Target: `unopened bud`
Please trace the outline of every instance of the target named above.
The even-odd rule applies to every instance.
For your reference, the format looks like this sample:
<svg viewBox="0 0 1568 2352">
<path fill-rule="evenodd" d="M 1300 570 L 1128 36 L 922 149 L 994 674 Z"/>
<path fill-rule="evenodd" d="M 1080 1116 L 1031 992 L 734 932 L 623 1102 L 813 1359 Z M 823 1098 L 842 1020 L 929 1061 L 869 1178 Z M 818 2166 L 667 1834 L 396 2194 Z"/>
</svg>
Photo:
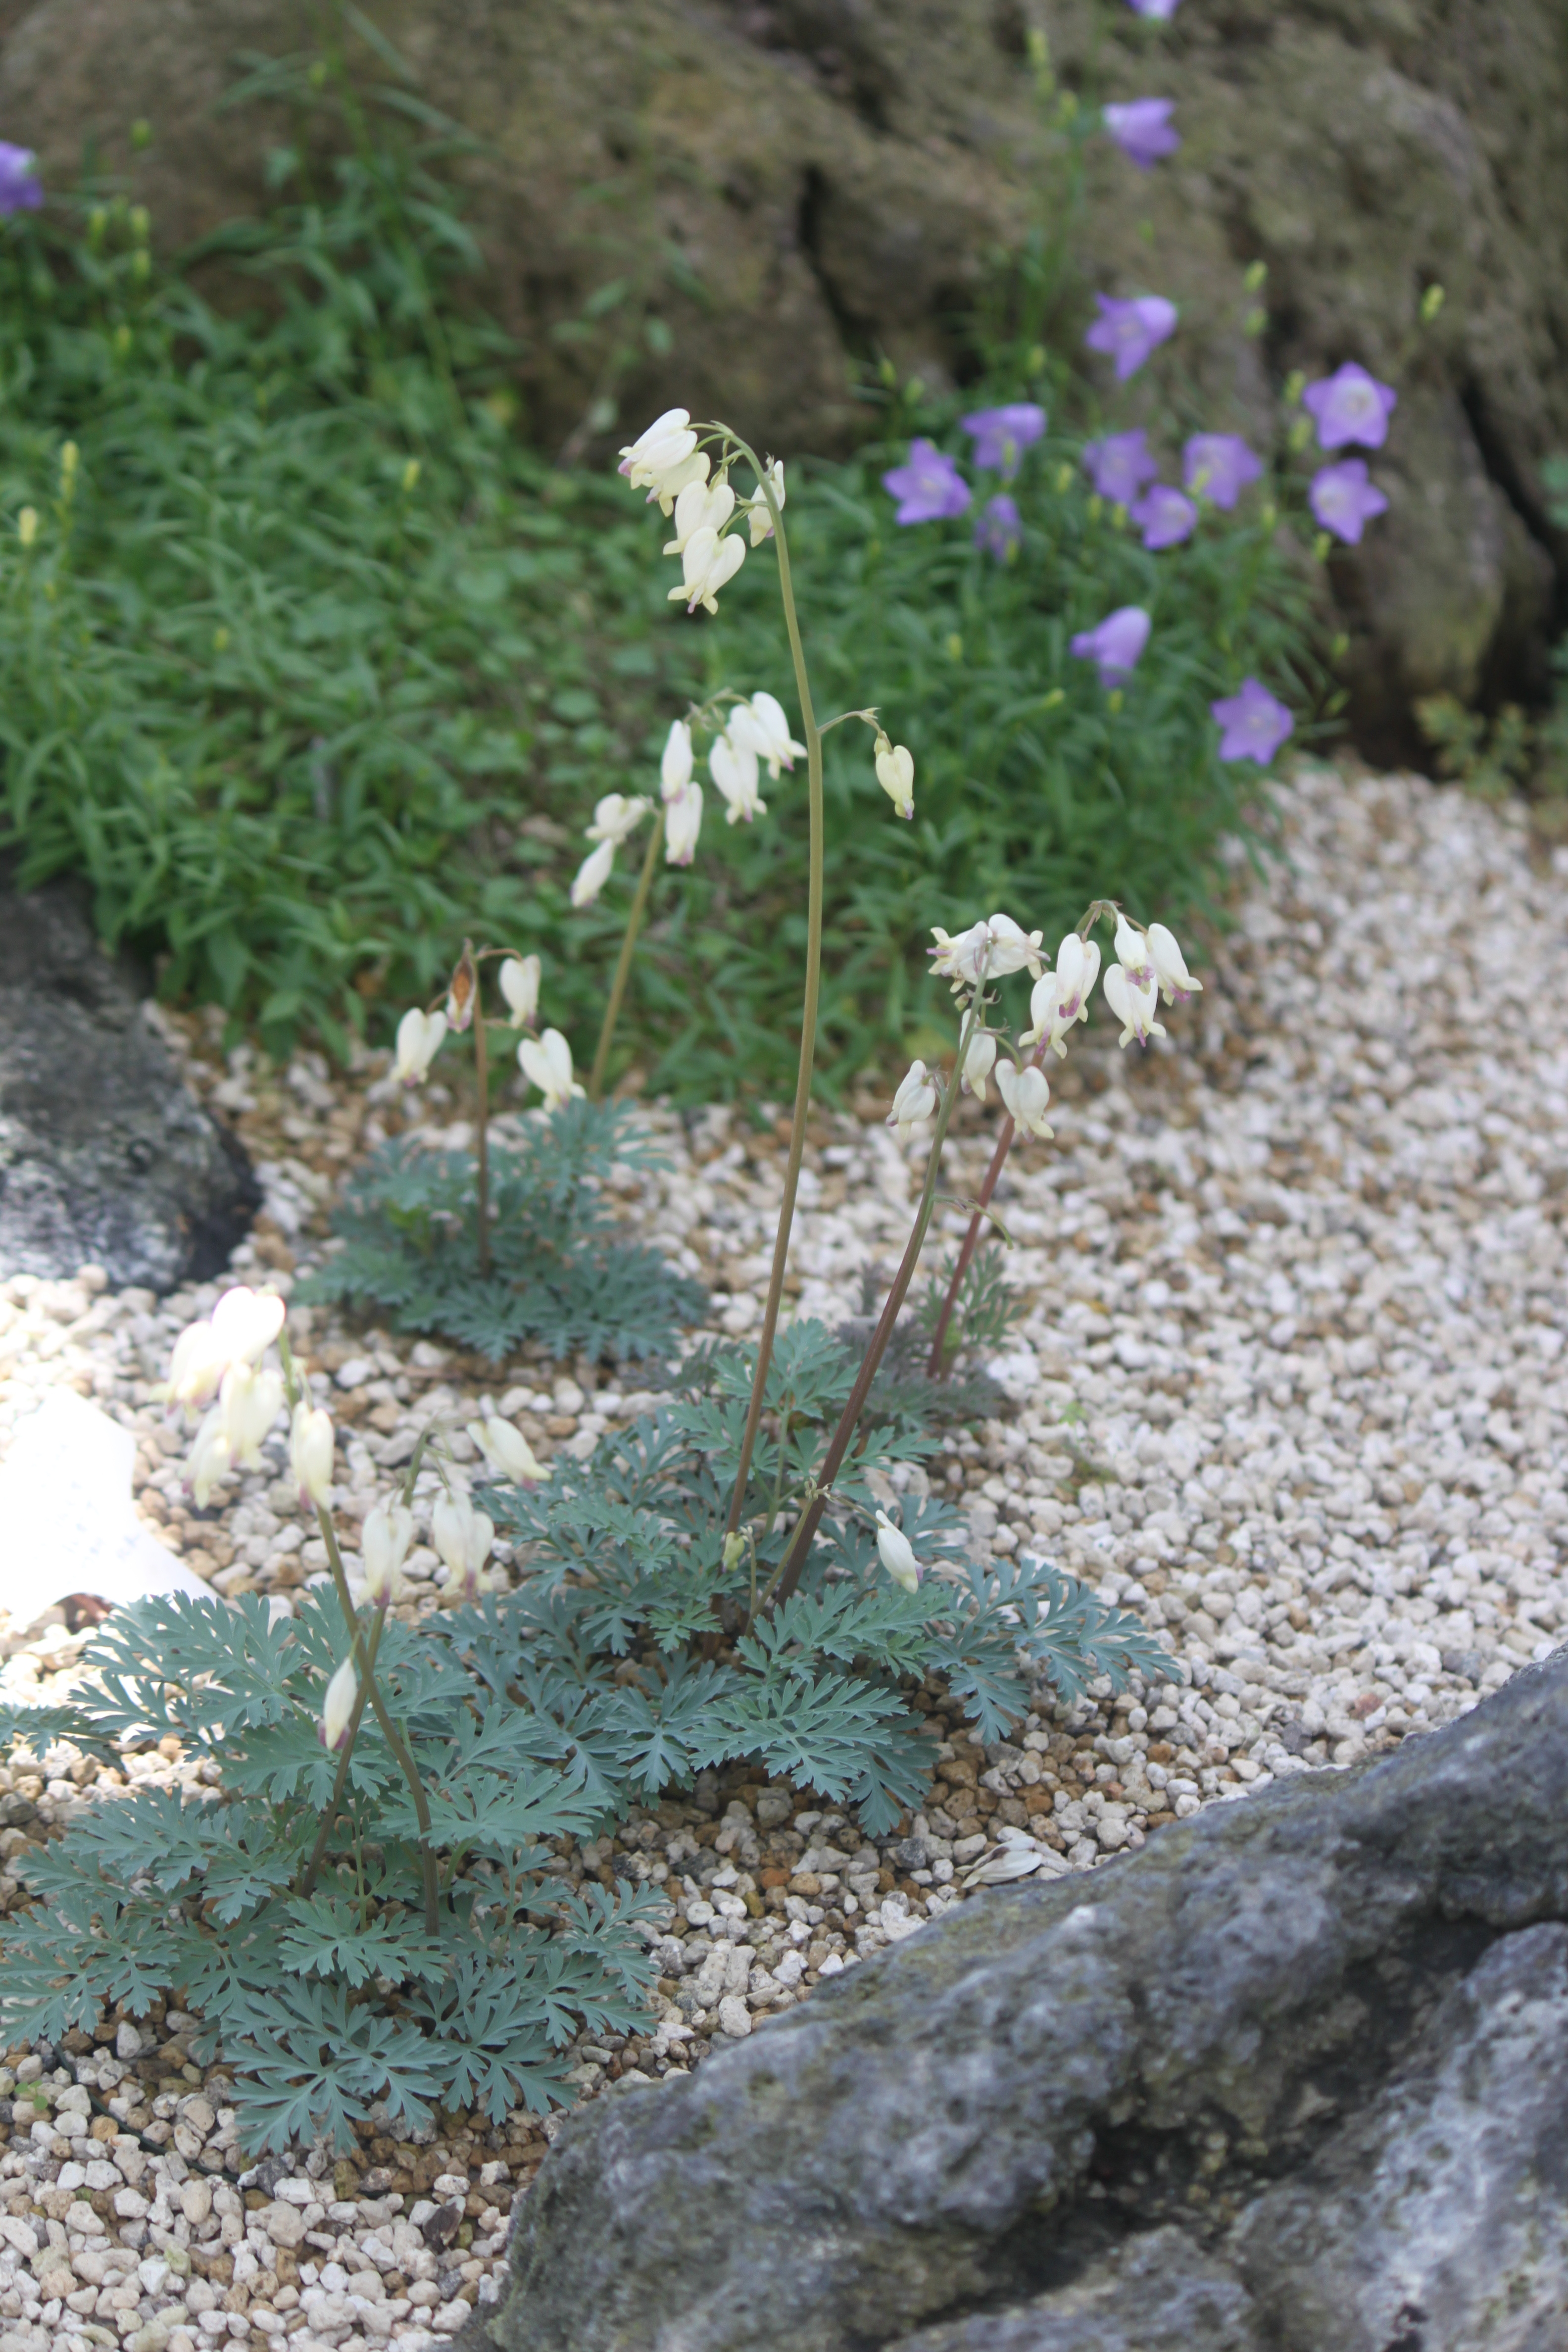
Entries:
<svg viewBox="0 0 1568 2352">
<path fill-rule="evenodd" d="M 727 1573 L 733 1573 L 741 1565 L 746 1556 L 747 1545 L 745 1536 L 737 1530 L 726 1534 L 723 1540 L 722 1556 L 723 1566 Z"/>
<path fill-rule="evenodd" d="M 1436 319 L 1442 308 L 1446 299 L 1445 289 L 1439 284 L 1434 284 L 1426 289 L 1420 304 L 1420 316 L 1424 323 L 1429 323 Z"/>
<path fill-rule="evenodd" d="M 465 1032 L 473 1020 L 478 1000 L 478 973 L 469 941 L 465 941 L 461 956 L 452 973 L 446 1009 L 447 1024 L 451 1030 L 458 1033 Z"/>
<path fill-rule="evenodd" d="M 20 510 L 17 520 L 17 530 L 20 542 L 25 549 L 34 545 L 38 527 L 38 518 L 37 510 L 32 506 L 26 506 Z"/>
</svg>

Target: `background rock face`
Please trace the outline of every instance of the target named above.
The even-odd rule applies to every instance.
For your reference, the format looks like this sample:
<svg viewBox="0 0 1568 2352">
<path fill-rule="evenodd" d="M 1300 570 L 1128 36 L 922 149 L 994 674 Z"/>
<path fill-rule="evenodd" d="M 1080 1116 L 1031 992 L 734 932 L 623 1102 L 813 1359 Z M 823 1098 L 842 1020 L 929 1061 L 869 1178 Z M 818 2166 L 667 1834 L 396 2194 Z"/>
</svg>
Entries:
<svg viewBox="0 0 1568 2352">
<path fill-rule="evenodd" d="M 1544 514 L 1539 463 L 1568 442 L 1568 13 L 1542 0 L 1187 0 L 1163 39 L 1105 0 L 1104 94 L 1173 96 L 1184 148 L 1149 176 L 1107 150 L 1093 154 L 1084 286 L 1173 294 L 1184 311 L 1178 359 L 1206 422 L 1272 431 L 1271 383 L 1356 358 L 1402 390 L 1392 440 L 1375 467 L 1394 509 L 1334 571 L 1352 639 L 1355 719 L 1364 749 L 1391 753 L 1410 741 L 1410 698 L 1446 687 L 1468 697 L 1539 690 L 1568 549 Z M 1086 0 L 377 0 L 372 11 L 431 98 L 494 145 L 474 179 L 500 310 L 524 341 L 530 427 L 551 446 L 583 421 L 621 339 L 636 356 L 616 384 L 623 418 L 637 423 L 672 400 L 722 413 L 771 448 L 832 451 L 855 433 L 847 360 L 884 352 L 936 382 L 961 366 L 966 320 L 995 245 L 1016 238 L 1035 205 L 1040 138 L 1024 45 L 1037 21 L 1068 86 L 1080 79 L 1090 22 Z M 68 184 L 89 134 L 129 167 L 128 125 L 146 116 L 157 142 L 134 173 L 167 241 L 181 240 L 258 202 L 265 150 L 288 133 L 280 114 L 214 112 L 243 52 L 284 53 L 310 38 L 314 13 L 282 0 L 0 0 L 0 124 L 41 150 L 47 180 Z M 553 338 L 594 288 L 626 278 L 629 303 L 582 342 Z M 1242 337 L 1242 268 L 1268 262 L 1271 326 L 1261 346 Z M 1435 281 L 1450 298 L 1434 331 L 1417 331 L 1417 303 Z M 656 359 L 640 330 L 645 309 L 674 331 L 670 355 Z M 355 64 L 384 79 L 385 64 L 360 49 Z"/>
<path fill-rule="evenodd" d="M 186 1278 L 207 1279 L 223 1266 L 259 1204 L 259 1192 L 242 1149 L 195 1101 L 125 972 L 97 946 L 82 899 L 69 884 L 55 884 L 24 896 L 0 886 L 0 1278 L 22 1272 L 64 1279 L 89 1262 L 103 1267 L 112 1286 L 142 1286 L 163 1293 Z"/>
<path fill-rule="evenodd" d="M 567 2127 L 517 2214 L 509 2298 L 468 2343 L 538 2352 L 1545 2352 L 1568 2321 L 1568 1661 L 1561 1652 L 1458 1721 L 1356 1774 L 1302 1778 L 1195 1818 L 1091 1877 L 994 1894 L 922 1930 L 672 2085 L 610 2097 Z"/>
</svg>

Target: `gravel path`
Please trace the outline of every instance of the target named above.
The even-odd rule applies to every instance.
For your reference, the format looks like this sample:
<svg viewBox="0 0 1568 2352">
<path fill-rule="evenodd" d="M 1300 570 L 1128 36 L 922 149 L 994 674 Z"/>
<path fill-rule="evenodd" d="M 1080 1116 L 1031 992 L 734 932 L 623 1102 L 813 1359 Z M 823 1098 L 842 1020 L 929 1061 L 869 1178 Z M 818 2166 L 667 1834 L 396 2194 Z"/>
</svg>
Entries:
<svg viewBox="0 0 1568 2352">
<path fill-rule="evenodd" d="M 1303 772 L 1286 799 L 1290 866 L 1250 895 L 1196 1004 L 1169 1016 L 1170 1042 L 1138 1059 L 1094 1040 L 1068 1066 L 1054 1144 L 1016 1151 L 1000 1200 L 1027 1310 L 997 1365 L 1013 1412 L 952 1441 L 931 1474 L 967 1497 L 977 1547 L 1044 1549 L 1168 1632 L 1172 1678 L 1116 1706 L 1062 1712 L 1043 1695 L 1016 1743 L 984 1752 L 942 1719 L 937 1802 L 877 1848 L 843 1818 L 740 1773 L 633 1819 L 618 1842 L 566 1853 L 571 1874 L 651 1876 L 670 1894 L 656 2032 L 575 2053 L 584 2096 L 678 2070 L 952 1900 L 1000 1828 L 1032 1841 L 1046 1870 L 1085 1869 L 1181 1816 L 1289 1771 L 1346 1762 L 1457 1714 L 1553 1643 L 1568 1612 L 1563 1563 L 1568 1063 L 1553 1015 L 1568 981 L 1561 875 L 1533 871 L 1522 824 L 1421 782 Z M 0 2097 L 21 2100 L 0 2165 L 0 2352 L 124 2343 L 144 2352 L 256 2334 L 340 2347 L 438 2343 L 493 2291 L 506 2215 L 545 2149 L 539 2124 L 457 2116 L 410 2142 L 372 2129 L 346 2164 L 308 2149 L 253 2175 L 236 2153 L 222 2078 L 190 2065 L 179 2015 L 5 2058 Z M 216 1294 L 110 1296 L 89 1272 L 74 1283 L 0 1287 L 0 1444 L 47 1385 L 68 1381 L 138 1431 L 138 1507 L 216 1590 L 289 1596 L 324 1566 L 276 1465 L 193 1512 L 180 1497 L 178 1447 L 149 1399 L 174 1332 Z M 315 1316 L 307 1358 L 342 1426 L 340 1506 L 352 1521 L 388 1486 L 426 1417 L 458 1422 L 486 1394 L 546 1454 L 585 1447 L 639 1404 L 594 1370 L 526 1357 L 500 1381 L 477 1362 Z M 179 1031 L 198 1081 L 237 1121 L 263 1169 L 268 1210 L 235 1271 L 289 1284 L 342 1168 L 400 1114 L 375 1066 L 336 1084 L 309 1056 L 274 1076 L 241 1050 L 226 1066 L 195 1022 Z M 756 1320 L 784 1160 L 779 1126 L 718 1108 L 682 1120 L 655 1109 L 674 1165 L 626 1189 L 626 1213 L 713 1288 L 713 1328 L 742 1334 Z M 862 1267 L 889 1267 L 906 1233 L 919 1148 L 900 1154 L 870 1104 L 814 1124 L 791 1287 L 798 1310 L 838 1318 L 856 1308 Z M 0 1864 L 94 1797 L 95 1768 L 63 1750 L 0 1770 Z M 83 1639 L 61 1613 L 1 1641 L 0 1693 L 67 1687 Z M 204 1786 L 199 1761 L 156 1754 L 126 1759 L 126 1777 Z M 976 1111 L 959 1132 L 953 1190 L 979 1181 L 989 1121 Z M 407 1610 L 441 1606 L 428 1548 Z M 423 1115 L 454 1114 L 432 1087 Z"/>
</svg>

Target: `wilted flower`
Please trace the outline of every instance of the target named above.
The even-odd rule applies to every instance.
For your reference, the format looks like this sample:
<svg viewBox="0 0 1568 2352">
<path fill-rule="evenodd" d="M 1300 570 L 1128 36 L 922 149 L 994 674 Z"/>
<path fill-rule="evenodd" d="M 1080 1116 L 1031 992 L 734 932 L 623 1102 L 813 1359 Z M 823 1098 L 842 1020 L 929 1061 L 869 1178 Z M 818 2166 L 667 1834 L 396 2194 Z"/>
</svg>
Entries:
<svg viewBox="0 0 1568 2352">
<path fill-rule="evenodd" d="M 1223 731 L 1218 755 L 1222 761 L 1250 759 L 1266 766 L 1293 730 L 1293 719 L 1287 707 L 1253 677 L 1247 677 L 1235 696 L 1210 702 L 1210 711 Z"/>
<path fill-rule="evenodd" d="M 397 1599 L 403 1564 L 412 1545 L 414 1530 L 413 1517 L 407 1507 L 395 1500 L 379 1502 L 364 1518 L 361 1543 L 365 1596 L 374 1605 L 385 1607 Z"/>
<path fill-rule="evenodd" d="M 973 460 L 977 467 L 1000 472 L 1004 480 L 1012 480 L 1017 472 L 1023 451 L 1042 437 L 1047 422 L 1045 408 L 1031 403 L 1015 403 L 972 414 L 961 419 L 962 428 L 974 439 Z"/>
<path fill-rule="evenodd" d="M 1142 542 L 1147 551 L 1155 551 L 1184 542 L 1191 534 L 1197 521 L 1197 509 L 1191 499 L 1173 487 L 1158 483 L 1131 509 L 1132 520 L 1142 531 Z"/>
<path fill-rule="evenodd" d="M 0 142 L 0 215 L 8 215 L 20 210 L 39 208 L 44 201 L 44 194 L 37 175 L 37 157 L 33 152 L 9 142 Z"/>
<path fill-rule="evenodd" d="M 633 444 L 622 448 L 619 470 L 634 487 L 648 487 L 650 501 L 657 497 L 665 514 L 670 514 L 676 497 L 692 483 L 707 479 L 709 459 L 697 449 L 697 435 L 689 429 L 689 414 L 682 408 L 666 412 Z"/>
<path fill-rule="evenodd" d="M 1320 525 L 1349 545 L 1360 544 L 1365 522 L 1386 511 L 1389 500 L 1370 480 L 1365 460 L 1354 458 L 1325 466 L 1316 475 L 1308 491 L 1310 508 Z"/>
<path fill-rule="evenodd" d="M 293 1410 L 290 1431 L 290 1457 L 292 1473 L 303 1505 L 307 1500 L 324 1507 L 330 1496 L 334 1454 L 333 1427 L 330 1414 L 322 1408 L 312 1408 L 301 1398 Z"/>
<path fill-rule="evenodd" d="M 428 1015 L 416 1006 L 405 1012 L 398 1024 L 394 1076 L 408 1087 L 421 1083 L 427 1074 L 429 1066 L 448 1031 L 447 1016 L 441 1010 Z"/>
<path fill-rule="evenodd" d="M 1331 376 L 1306 385 L 1301 395 L 1303 405 L 1316 421 L 1319 441 L 1326 451 L 1350 445 L 1377 449 L 1385 442 L 1389 417 L 1397 403 L 1397 393 L 1354 362 L 1346 362 Z"/>
<path fill-rule="evenodd" d="M 693 772 L 693 756 L 690 727 L 687 721 L 678 719 L 671 723 L 661 757 L 660 773 L 662 796 L 666 801 L 690 783 Z"/>
<path fill-rule="evenodd" d="M 526 1438 L 510 1423 L 494 1413 L 468 1424 L 468 1433 L 494 1469 L 516 1484 L 531 1486 L 540 1482 L 548 1475 L 534 1454 Z"/>
<path fill-rule="evenodd" d="M 937 1094 L 923 1061 L 916 1060 L 911 1065 L 897 1091 L 886 1123 L 896 1129 L 898 1142 L 906 1143 L 914 1125 L 932 1118 L 937 1105 Z"/>
<path fill-rule="evenodd" d="M 1148 447 L 1145 431 L 1139 429 L 1106 436 L 1102 442 L 1087 444 L 1081 455 L 1097 492 L 1107 500 L 1131 507 L 1146 483 L 1152 479 L 1159 467 Z"/>
<path fill-rule="evenodd" d="M 918 1591 L 920 1578 L 919 1563 L 908 1538 L 889 1517 L 885 1510 L 879 1507 L 877 1514 L 877 1546 L 881 1561 L 893 1580 L 909 1593 Z"/>
<path fill-rule="evenodd" d="M 666 796 L 666 864 L 683 866 L 690 865 L 700 832 L 703 804 L 703 794 L 700 785 L 691 782 L 680 790 Z"/>
<path fill-rule="evenodd" d="M 478 973 L 469 944 L 467 941 L 450 979 L 446 1011 L 448 1026 L 455 1033 L 461 1034 L 467 1031 L 472 1021 L 478 1002 Z"/>
<path fill-rule="evenodd" d="M 1183 1001 L 1202 991 L 1202 983 L 1188 972 L 1179 945 L 1169 929 L 1159 922 L 1149 924 L 1146 936 L 1149 954 L 1158 983 L 1167 1003 Z"/>
<path fill-rule="evenodd" d="M 1165 1035 L 1166 1032 L 1155 1016 L 1158 991 L 1152 972 L 1146 987 L 1137 986 L 1120 964 L 1112 964 L 1106 971 L 1103 992 L 1111 1011 L 1123 1024 L 1119 1043 L 1124 1048 L 1135 1035 L 1140 1045 L 1146 1045 L 1151 1034 Z"/>
<path fill-rule="evenodd" d="M 1178 315 L 1174 305 L 1163 297 L 1144 297 L 1123 299 L 1097 294 L 1095 299 L 1101 317 L 1085 332 L 1085 346 L 1113 359 L 1119 382 L 1129 379 L 1174 331 Z"/>
<path fill-rule="evenodd" d="M 1044 1072 L 1031 1063 L 1018 1069 L 1011 1060 L 1005 1058 L 998 1062 L 995 1071 L 997 1088 L 1006 1110 L 1016 1125 L 1042 1140 L 1052 1137 L 1054 1132 L 1044 1117 L 1049 1103 L 1049 1087 Z"/>
<path fill-rule="evenodd" d="M 990 499 L 975 523 L 974 542 L 984 551 L 1004 562 L 1016 557 L 1022 541 L 1022 521 L 1016 500 L 1009 494 L 1000 493 Z"/>
<path fill-rule="evenodd" d="M 1241 436 L 1233 434 L 1213 433 L 1194 435 L 1188 439 L 1184 449 L 1184 481 L 1188 491 L 1195 497 L 1204 497 L 1225 511 L 1234 508 L 1243 489 L 1262 476 L 1262 462 Z"/>
<path fill-rule="evenodd" d="M 615 856 L 615 842 L 606 839 L 600 842 L 583 861 L 571 885 L 570 902 L 574 908 L 580 910 L 593 904 L 600 894 L 613 869 Z"/>
<path fill-rule="evenodd" d="M 759 767 L 757 752 L 747 742 L 736 743 L 728 731 L 715 739 L 709 760 L 711 780 L 727 804 L 728 823 L 751 822 L 758 814 L 765 814 L 766 804 L 759 796 Z"/>
<path fill-rule="evenodd" d="M 994 1036 L 984 1031 L 976 1031 L 965 1054 L 962 1076 L 962 1088 L 964 1093 L 973 1092 L 979 1101 L 987 1100 L 986 1082 L 996 1059 L 997 1042 Z"/>
<path fill-rule="evenodd" d="M 449 1580 L 462 1587 L 467 1597 L 473 1598 L 479 1589 L 479 1577 L 493 1544 L 495 1527 L 487 1515 L 477 1510 L 466 1492 L 444 1492 L 437 1497 L 432 1515 L 432 1542 L 448 1571 Z"/>
<path fill-rule="evenodd" d="M 321 1727 L 322 1743 L 331 1751 L 338 1751 L 346 1738 L 358 1696 L 357 1676 L 352 1658 L 345 1658 L 330 1679 L 324 1697 Z"/>
<path fill-rule="evenodd" d="M 710 526 L 696 530 L 682 549 L 683 584 L 668 592 L 668 601 L 687 601 L 688 613 L 694 614 L 699 604 L 716 614 L 718 593 L 741 568 L 746 551 L 745 541 L 733 532 L 721 538 Z"/>
<path fill-rule="evenodd" d="M 511 1026 L 521 1027 L 531 1024 L 537 1011 L 542 972 L 542 959 L 535 953 L 523 958 L 509 958 L 502 961 L 499 973 L 499 986 L 510 1010 Z"/>
<path fill-rule="evenodd" d="M 540 1040 L 523 1039 L 518 1046 L 518 1061 L 525 1078 L 543 1094 L 545 1110 L 552 1113 L 574 1097 L 582 1097 L 585 1089 L 574 1080 L 573 1058 L 569 1043 L 558 1029 L 549 1028 Z"/>
<path fill-rule="evenodd" d="M 751 542 L 753 549 L 773 534 L 773 525 L 765 497 L 759 487 L 758 492 L 746 507 L 750 528 Z M 767 477 L 777 506 L 781 512 L 785 505 L 785 495 L 783 460 L 774 459 L 768 465 Z"/>
<path fill-rule="evenodd" d="M 1092 630 L 1076 635 L 1071 641 L 1071 654 L 1079 658 L 1093 660 L 1098 666 L 1101 687 L 1121 684 L 1131 673 L 1147 644 L 1152 625 L 1150 614 L 1142 608 L 1133 605 L 1117 609 Z"/>
<path fill-rule="evenodd" d="M 1088 1002 L 1100 970 L 1100 951 L 1097 942 L 1081 939 L 1076 931 L 1068 934 L 1059 946 L 1055 971 L 1046 973 L 1034 988 L 1031 997 L 1031 1030 L 1024 1034 L 1023 1044 L 1032 1046 L 1046 1039 L 1060 1059 L 1066 1057 L 1065 1034 L 1076 1022 L 1087 1019 Z"/>
<path fill-rule="evenodd" d="M 895 520 L 900 526 L 954 518 L 968 509 L 973 493 L 958 471 L 956 460 L 940 450 L 927 438 L 913 438 L 906 464 L 883 473 L 882 485 L 899 502 Z"/>
<path fill-rule="evenodd" d="M 911 753 L 903 745 L 894 746 L 883 732 L 879 731 L 875 748 L 875 770 L 878 782 L 892 801 L 897 814 L 907 819 L 913 819 L 913 764 Z"/>
<path fill-rule="evenodd" d="M 805 747 L 791 738 L 786 712 L 773 695 L 760 690 L 747 702 L 740 702 L 731 713 L 726 730 L 732 743 L 748 746 L 767 765 L 772 778 L 777 781 L 782 768 L 793 768 L 795 758 L 805 756 Z"/>
<path fill-rule="evenodd" d="M 1151 98 L 1104 106 L 1101 116 L 1108 133 L 1133 163 L 1142 170 L 1149 170 L 1155 162 L 1177 151 L 1183 142 L 1169 120 L 1174 100 Z"/>
</svg>

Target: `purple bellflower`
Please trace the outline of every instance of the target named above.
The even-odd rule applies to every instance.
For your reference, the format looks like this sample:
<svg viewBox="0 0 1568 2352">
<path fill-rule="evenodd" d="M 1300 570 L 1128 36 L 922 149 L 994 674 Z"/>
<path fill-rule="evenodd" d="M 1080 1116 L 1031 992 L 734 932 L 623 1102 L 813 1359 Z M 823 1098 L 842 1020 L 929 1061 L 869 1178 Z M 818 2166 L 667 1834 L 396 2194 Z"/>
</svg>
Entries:
<svg viewBox="0 0 1568 2352">
<path fill-rule="evenodd" d="M 1146 172 L 1159 160 L 1176 152 L 1182 144 L 1181 137 L 1169 121 L 1174 100 L 1151 98 L 1118 104 L 1107 104 L 1102 110 L 1103 124 L 1109 135 L 1135 166 Z"/>
<path fill-rule="evenodd" d="M 1197 521 L 1197 509 L 1191 499 L 1175 488 L 1157 483 L 1131 511 L 1133 522 L 1142 530 L 1142 546 L 1152 552 L 1181 543 L 1190 536 Z"/>
<path fill-rule="evenodd" d="M 1100 318 L 1085 332 L 1085 346 L 1114 359 L 1117 380 L 1125 382 L 1143 364 L 1154 349 L 1173 332 L 1177 320 L 1176 307 L 1163 297 L 1142 297 L 1125 299 L 1096 294 Z"/>
<path fill-rule="evenodd" d="M 39 208 L 44 201 L 44 194 L 37 174 L 37 157 L 30 150 L 0 141 L 0 215 L 8 215 L 21 210 Z"/>
<path fill-rule="evenodd" d="M 1346 362 L 1331 376 L 1308 385 L 1302 394 L 1303 404 L 1317 422 L 1319 442 L 1326 452 L 1349 445 L 1373 448 L 1382 447 L 1386 438 L 1388 419 L 1399 397 L 1393 388 L 1379 382 L 1357 363 Z"/>
<path fill-rule="evenodd" d="M 1098 494 L 1111 502 L 1131 506 L 1157 472 L 1157 463 L 1148 447 L 1145 431 L 1139 429 L 1107 436 L 1103 441 L 1085 445 L 1083 458 Z"/>
<path fill-rule="evenodd" d="M 1218 757 L 1226 761 L 1249 759 L 1265 767 L 1293 730 L 1294 721 L 1289 709 L 1254 677 L 1248 677 L 1235 696 L 1215 700 L 1210 706 L 1211 713 L 1223 730 Z"/>
<path fill-rule="evenodd" d="M 974 536 L 976 545 L 1001 562 L 1015 558 L 1022 541 L 1022 524 L 1016 501 L 1007 493 L 1000 493 L 990 499 L 975 524 Z"/>
<path fill-rule="evenodd" d="M 1262 462 L 1242 437 L 1229 433 L 1198 434 L 1188 439 L 1184 451 L 1184 482 L 1190 494 L 1206 498 L 1217 508 L 1227 510 L 1235 506 L 1243 489 L 1261 477 Z"/>
<path fill-rule="evenodd" d="M 1114 687 L 1125 681 L 1141 657 L 1149 638 L 1152 625 L 1149 612 L 1134 604 L 1113 611 L 1093 630 L 1078 634 L 1071 640 L 1070 650 L 1075 657 L 1093 660 L 1098 665 L 1101 687 Z"/>
<path fill-rule="evenodd" d="M 883 474 L 883 486 L 899 502 L 895 520 L 901 526 L 950 518 L 963 514 L 971 503 L 972 491 L 959 473 L 956 460 L 922 437 L 911 441 L 908 462 Z"/>
<path fill-rule="evenodd" d="M 1172 18 L 1180 0 L 1129 0 L 1129 5 L 1140 16 L 1148 19 L 1163 21 Z"/>
<path fill-rule="evenodd" d="M 1349 545 L 1360 544 L 1365 522 L 1387 510 L 1389 500 L 1370 480 L 1365 461 L 1355 457 L 1323 467 L 1315 477 L 1308 493 L 1310 508 L 1320 525 Z"/>
<path fill-rule="evenodd" d="M 1004 480 L 1012 480 L 1016 476 L 1023 451 L 1041 437 L 1047 426 L 1046 410 L 1035 404 L 1016 403 L 973 414 L 961 420 L 963 430 L 974 438 L 973 463 L 984 468 L 1000 472 Z"/>
</svg>

